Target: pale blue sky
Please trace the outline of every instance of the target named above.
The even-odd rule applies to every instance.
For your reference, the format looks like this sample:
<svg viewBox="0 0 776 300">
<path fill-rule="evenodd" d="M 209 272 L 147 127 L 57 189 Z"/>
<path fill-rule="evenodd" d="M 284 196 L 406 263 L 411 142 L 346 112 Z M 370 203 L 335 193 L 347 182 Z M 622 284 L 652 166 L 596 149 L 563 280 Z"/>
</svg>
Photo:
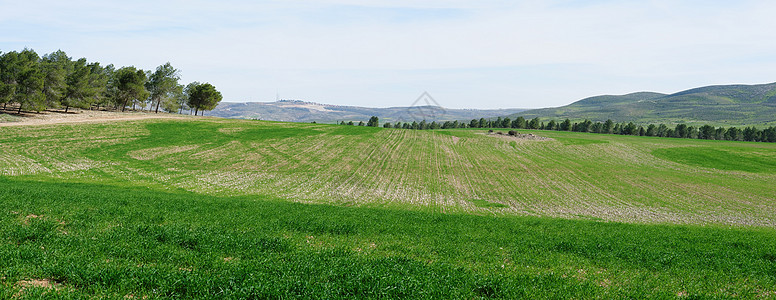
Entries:
<svg viewBox="0 0 776 300">
<path fill-rule="evenodd" d="M 564 105 L 591 95 L 625 93 L 645 90 L 669 93 L 704 85 L 737 83 L 750 84 L 776 82 L 776 7 L 775 1 L 477 1 L 337 0 L 303 1 L 12 1 L 0 0 L 0 51 L 20 50 L 28 46 L 42 54 L 62 49 L 75 58 L 151 69 L 168 61 L 182 70 L 183 80 L 212 82 L 225 96 L 225 101 L 274 101 L 277 90 L 281 97 L 344 105 L 379 106 L 407 106 L 426 90 L 443 106 L 457 108 L 547 107 Z"/>
</svg>

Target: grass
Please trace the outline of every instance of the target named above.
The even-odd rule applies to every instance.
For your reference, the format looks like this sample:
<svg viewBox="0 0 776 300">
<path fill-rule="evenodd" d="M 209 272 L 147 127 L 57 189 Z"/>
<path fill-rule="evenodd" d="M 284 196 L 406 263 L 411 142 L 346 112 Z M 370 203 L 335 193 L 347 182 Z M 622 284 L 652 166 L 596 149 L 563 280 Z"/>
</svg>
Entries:
<svg viewBox="0 0 776 300">
<path fill-rule="evenodd" d="M 17 122 L 21 120 L 21 117 L 16 116 L 9 114 L 4 113 L 0 113 L 0 123 L 13 122 Z"/>
<path fill-rule="evenodd" d="M 580 145 L 599 144 L 603 144 L 608 143 L 608 141 L 597 139 L 574 138 L 569 138 L 563 137 L 565 138 L 559 138 L 558 140 L 564 145 Z"/>
<path fill-rule="evenodd" d="M 481 199 L 471 199 L 473 200 L 469 200 L 477 207 L 486 208 L 490 207 L 499 208 L 504 208 L 509 206 L 499 203 L 489 202 L 489 201 Z"/>
<path fill-rule="evenodd" d="M 682 147 L 670 148 L 658 149 L 653 152 L 656 156 L 673 161 L 684 164 L 707 168 L 723 170 L 742 171 L 756 173 L 776 173 L 776 151 L 770 151 L 762 149 L 749 149 L 743 150 L 739 149 L 729 150 L 714 148 Z"/>
<path fill-rule="evenodd" d="M 776 238 L 773 181 L 776 144 L 669 139 L 557 132 L 533 132 L 553 140 L 533 141 L 482 134 L 476 130 L 419 131 L 311 124 L 205 119 L 194 121 L 143 121 L 3 128 L 0 138 L 0 271 L 0 298 L 134 298 L 462 298 L 776 298 Z M 56 288 L 26 286 L 23 282 L 46 279 L 56 284 Z"/>
<path fill-rule="evenodd" d="M 776 174 L 766 171 L 776 158 L 756 153 L 773 153 L 776 145 L 764 144 L 599 135 L 564 132 L 532 132 L 554 139 L 550 141 L 533 141 L 483 135 L 476 130 L 418 131 L 331 125 L 227 120 L 204 120 L 200 121 L 145 121 L 103 124 L 86 124 L 7 128 L 1 137 L 0 174 L 33 178 L 65 178 L 77 182 L 98 182 L 165 190 L 177 189 L 219 196 L 264 195 L 300 202 L 399 208 L 438 212 L 466 212 L 480 214 L 531 215 L 649 223 L 729 224 L 771 226 L 776 222 L 772 182 L 776 181 Z M 753 167 L 763 169 L 741 181 L 741 170 L 715 168 L 711 165 L 699 165 L 698 160 L 665 157 L 662 152 L 686 151 L 671 157 L 694 157 L 692 149 L 729 152 L 756 162 Z M 469 199 L 481 199 L 508 206 L 503 208 L 477 206 Z"/>
<path fill-rule="evenodd" d="M 752 297 L 772 294 L 776 279 L 776 235 L 772 230 L 711 228 L 692 226 L 646 225 L 521 217 L 498 217 L 294 203 L 269 198 L 208 196 L 184 192 L 165 192 L 91 184 L 79 184 L 1 179 L 0 188 L 1 232 L 8 238 L 0 247 L 0 267 L 5 298 L 20 291 L 13 283 L 30 278 L 49 278 L 63 287 L 58 291 L 24 290 L 20 295 L 55 294 L 64 298 L 146 296 L 168 298 L 265 298 L 288 297 L 321 298 L 525 298 L 589 298 L 597 295 L 616 298 L 734 295 Z"/>
</svg>

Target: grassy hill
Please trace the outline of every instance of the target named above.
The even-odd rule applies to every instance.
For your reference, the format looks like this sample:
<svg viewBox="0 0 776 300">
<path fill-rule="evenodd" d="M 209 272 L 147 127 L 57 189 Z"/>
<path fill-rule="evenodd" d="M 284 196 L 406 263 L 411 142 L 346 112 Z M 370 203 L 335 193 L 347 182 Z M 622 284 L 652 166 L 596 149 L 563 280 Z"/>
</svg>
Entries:
<svg viewBox="0 0 776 300">
<path fill-rule="evenodd" d="M 595 121 L 603 121 L 611 119 L 617 122 L 658 123 L 674 124 L 678 123 L 711 124 L 730 126 L 776 124 L 776 83 L 756 85 L 726 85 L 702 87 L 668 95 L 657 93 L 642 92 L 616 96 L 610 95 L 587 98 L 562 107 L 531 110 L 512 115 L 513 119 L 518 116 L 529 118 L 539 117 L 560 120 L 568 118 L 573 120 L 588 119 Z"/>
<path fill-rule="evenodd" d="M 217 119 L 160 120 L 6 127 L 0 137 L 0 268 L 0 297 L 202 298 L 591 298 L 776 297 L 776 201 L 773 184 L 776 180 L 776 144 L 601 135 L 566 132 L 532 132 L 552 140 L 531 140 L 485 135 L 485 130 L 413 131 L 352 126 Z"/>
<path fill-rule="evenodd" d="M 378 116 L 382 121 L 393 122 L 420 121 L 424 119 L 428 121 L 441 121 L 466 120 L 502 116 L 523 111 L 526 109 L 497 109 L 489 110 L 467 109 L 448 109 L 430 106 L 404 107 L 377 108 L 331 105 L 300 101 L 283 100 L 276 102 L 220 103 L 216 109 L 206 114 L 213 116 L 228 118 L 269 120 L 274 121 L 331 123 L 342 121 L 366 121 L 372 116 Z"/>
</svg>

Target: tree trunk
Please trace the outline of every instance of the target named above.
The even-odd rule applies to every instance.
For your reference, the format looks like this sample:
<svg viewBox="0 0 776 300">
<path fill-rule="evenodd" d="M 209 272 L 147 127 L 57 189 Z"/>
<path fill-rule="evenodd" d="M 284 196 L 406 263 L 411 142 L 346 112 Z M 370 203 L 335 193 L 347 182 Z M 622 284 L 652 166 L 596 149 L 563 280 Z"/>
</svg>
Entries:
<svg viewBox="0 0 776 300">
<path fill-rule="evenodd" d="M 120 111 L 124 112 L 127 106 L 127 104 L 128 100 L 125 100 L 123 104 L 125 105 L 122 106 L 122 110 Z"/>
<path fill-rule="evenodd" d="M 22 103 L 19 103 L 18 114 L 21 114 L 22 108 Z"/>
<path fill-rule="evenodd" d="M 194 115 L 195 116 L 197 116 L 198 110 L 198 108 L 195 108 Z"/>
<path fill-rule="evenodd" d="M 67 113 L 69 108 L 69 106 L 66 106 L 65 113 Z"/>
<path fill-rule="evenodd" d="M 159 114 L 158 113 L 159 107 L 160 106 L 161 98 L 157 101 L 156 110 L 155 108 L 155 113 Z"/>
</svg>

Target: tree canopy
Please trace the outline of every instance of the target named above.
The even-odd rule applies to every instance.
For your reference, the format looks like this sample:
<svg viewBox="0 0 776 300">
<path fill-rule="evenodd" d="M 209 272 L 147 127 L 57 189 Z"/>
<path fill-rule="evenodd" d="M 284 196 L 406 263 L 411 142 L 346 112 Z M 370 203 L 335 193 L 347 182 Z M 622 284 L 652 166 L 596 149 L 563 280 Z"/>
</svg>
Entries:
<svg viewBox="0 0 776 300">
<path fill-rule="evenodd" d="M 514 120 L 507 118 L 499 118 L 495 120 L 479 119 L 473 119 L 469 122 L 455 121 L 447 121 L 440 123 L 433 121 L 429 123 L 425 120 L 419 122 L 406 123 L 397 122 L 392 125 L 386 122 L 383 128 L 426 130 L 462 128 L 504 128 L 567 131 L 594 133 L 658 137 L 683 138 L 718 140 L 764 142 L 776 142 L 776 125 L 765 128 L 759 128 L 752 126 L 742 128 L 732 127 L 728 128 L 705 125 L 696 127 L 681 123 L 676 125 L 673 129 L 664 124 L 647 124 L 647 126 L 639 125 L 632 122 L 624 123 L 616 123 L 610 119 L 604 122 L 595 122 L 586 119 L 580 122 L 572 122 L 569 118 L 559 122 L 552 120 L 545 124 L 537 117 L 526 122 L 525 118 L 519 117 Z M 365 126 L 377 126 L 377 117 L 372 116 Z M 340 125 L 354 125 L 353 121 L 346 123 L 342 121 Z M 360 121 L 359 125 L 364 127 L 364 122 Z"/>
<path fill-rule="evenodd" d="M 136 69 L 133 65 L 128 67 L 124 67 L 116 71 L 110 83 L 110 86 L 114 97 L 121 105 L 122 110 L 123 112 L 130 103 L 134 104 L 148 97 L 149 94 L 145 88 L 145 84 L 147 79 L 146 74 L 143 70 Z"/>
<path fill-rule="evenodd" d="M 379 125 L 379 121 L 378 117 L 374 116 L 371 116 L 366 125 L 367 126 L 374 127 L 378 127 Z"/>
<path fill-rule="evenodd" d="M 156 106 L 155 111 L 157 114 L 163 100 L 175 98 L 177 94 L 182 92 L 182 88 L 178 82 L 180 79 L 180 71 L 176 69 L 168 62 L 167 63 L 158 67 L 155 72 L 151 73 L 149 79 L 146 83 L 146 89 L 149 91 L 150 95 L 151 104 Z"/>
<path fill-rule="evenodd" d="M 196 106 L 188 105 L 190 101 L 189 89 L 180 84 L 180 71 L 169 62 L 159 66 L 153 72 L 130 66 L 122 67 L 117 69 L 111 64 L 104 66 L 97 62 L 90 62 L 85 58 L 74 60 L 61 50 L 40 56 L 34 50 L 25 49 L 21 51 L 0 52 L 0 103 L 5 110 L 8 105 L 16 105 L 16 112 L 20 114 L 23 110 L 40 111 L 53 108 L 64 108 L 66 113 L 70 107 L 86 109 L 97 107 L 110 108 L 123 111 L 137 106 L 158 112 L 161 107 L 164 111 L 183 113 L 184 106 L 197 111 L 214 109 L 223 96 L 210 84 L 196 95 L 205 100 L 195 100 Z"/>
<path fill-rule="evenodd" d="M 212 85 L 208 83 L 203 83 L 201 84 L 197 84 L 189 87 L 188 96 L 188 105 L 195 109 L 195 116 L 199 111 L 210 110 L 214 109 L 222 99 L 221 93 Z"/>
</svg>

